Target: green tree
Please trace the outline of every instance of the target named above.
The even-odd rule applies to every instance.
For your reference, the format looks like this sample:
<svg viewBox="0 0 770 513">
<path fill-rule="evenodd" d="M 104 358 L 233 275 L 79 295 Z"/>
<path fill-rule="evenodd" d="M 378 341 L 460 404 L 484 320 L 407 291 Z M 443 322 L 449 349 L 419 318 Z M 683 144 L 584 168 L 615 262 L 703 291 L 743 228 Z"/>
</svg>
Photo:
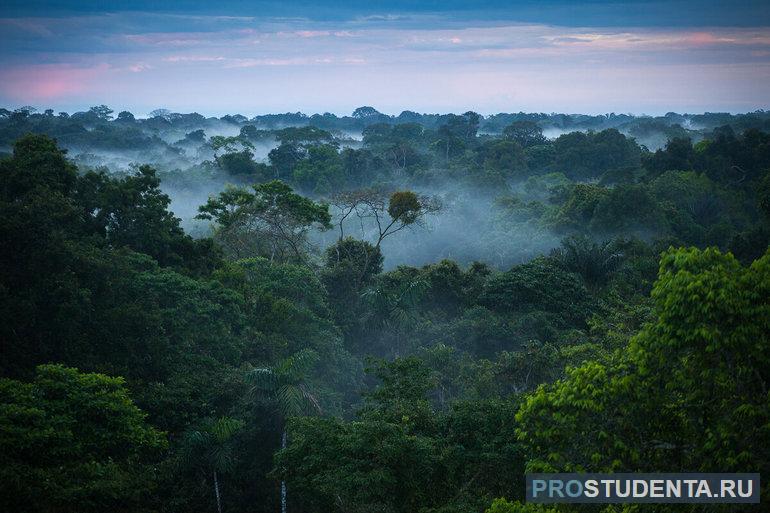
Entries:
<svg viewBox="0 0 770 513">
<path fill-rule="evenodd" d="M 420 358 L 413 356 L 397 358 L 390 362 L 378 359 L 368 371 L 376 376 L 380 382 L 379 386 L 372 392 L 365 396 L 365 405 L 360 414 L 361 418 L 380 420 L 405 426 L 408 432 L 431 433 L 435 428 L 435 412 L 427 396 L 436 385 L 435 375 Z"/>
<path fill-rule="evenodd" d="M 331 203 L 337 208 L 337 222 L 340 232 L 339 241 L 344 239 L 345 222 L 350 220 L 357 219 L 361 222 L 365 221 L 374 225 L 376 240 L 373 245 L 378 252 L 384 239 L 400 231 L 416 226 L 422 226 L 428 217 L 441 211 L 441 203 L 434 197 L 420 195 L 410 190 L 396 191 L 388 194 L 383 189 L 367 189 L 341 192 L 332 196 Z"/>
<path fill-rule="evenodd" d="M 184 233 L 179 220 L 169 209 L 172 200 L 161 189 L 161 182 L 155 169 L 145 164 L 135 169 L 134 174 L 121 178 L 112 178 L 104 173 L 88 173 L 80 177 L 75 198 L 86 211 L 90 224 L 103 235 L 107 243 L 114 247 L 127 246 L 138 252 L 148 254 L 157 260 L 160 265 L 171 267 L 197 274 L 204 274 L 211 270 L 220 258 L 216 249 L 206 240 L 196 240 Z"/>
<path fill-rule="evenodd" d="M 504 138 L 517 143 L 523 148 L 527 148 L 531 146 L 546 144 L 547 140 L 543 134 L 541 128 L 536 122 L 528 120 L 519 120 L 506 127 L 503 131 Z"/>
<path fill-rule="evenodd" d="M 670 203 L 679 211 L 688 216 L 695 222 L 702 226 L 709 226 L 729 216 L 722 199 L 723 194 L 707 176 L 697 174 L 691 171 L 667 171 L 653 180 L 651 184 L 651 189 L 658 201 Z"/>
<path fill-rule="evenodd" d="M 612 241 L 606 241 L 602 243 L 596 243 L 586 236 L 573 236 L 563 240 L 561 247 L 553 251 L 551 255 L 567 271 L 581 275 L 588 286 L 594 290 L 606 284 L 611 274 L 619 268 L 623 261 L 623 253 L 616 248 L 616 244 Z"/>
<path fill-rule="evenodd" d="M 211 146 L 215 153 L 215 159 L 218 159 L 218 153 L 221 149 L 226 153 L 237 151 L 239 147 L 242 150 L 253 150 L 254 146 L 248 139 L 237 136 L 223 136 L 217 135 L 211 137 L 209 143 Z"/>
<path fill-rule="evenodd" d="M 501 172 L 507 177 L 520 176 L 526 170 L 526 166 L 524 154 L 522 147 L 518 142 L 511 140 L 494 140 L 486 143 L 478 148 L 480 165 L 484 168 L 492 171 Z"/>
<path fill-rule="evenodd" d="M 615 129 L 608 129 L 598 132 L 573 132 L 562 135 L 553 141 L 554 151 L 553 171 L 561 171 L 572 180 L 585 180 L 601 176 L 607 171 L 630 168 L 639 169 L 641 162 L 641 150 L 634 140 L 627 137 Z"/>
<path fill-rule="evenodd" d="M 584 322 L 590 308 L 591 299 L 580 277 L 563 269 L 552 259 L 541 257 L 527 263 L 515 266 L 506 272 L 493 275 L 487 281 L 478 303 L 496 312 L 530 312 L 543 311 L 558 315 L 564 321 L 579 325 Z"/>
<path fill-rule="evenodd" d="M 163 393 L 145 395 L 148 387 L 134 386 L 139 382 L 152 385 L 169 384 L 170 375 L 180 376 L 190 369 L 182 360 L 198 368 L 183 379 L 188 384 L 207 375 L 202 368 L 223 370 L 219 364 L 240 352 L 237 348 L 239 308 L 233 294 L 167 269 L 161 269 L 151 256 L 136 253 L 133 249 L 144 251 L 190 275 L 208 274 L 218 259 L 208 259 L 202 250 L 197 261 L 195 246 L 208 244 L 185 235 L 164 207 L 168 199 L 157 190 L 157 177 L 150 173 L 119 180 L 96 174 L 79 175 L 52 140 L 42 136 L 32 136 L 19 141 L 13 157 L 0 162 L 0 316 L 0 368 L 5 376 L 30 378 L 39 363 L 59 362 L 86 370 L 124 376 L 131 385 L 137 401 L 163 429 L 176 430 L 177 424 L 158 423 L 157 413 L 173 416 L 190 414 L 184 409 L 150 408 L 144 398 L 165 398 L 182 390 L 172 387 L 162 388 Z M 200 395 L 189 403 L 176 396 L 177 405 L 192 406 L 206 404 Z M 216 350 L 202 339 L 209 336 L 219 341 Z M 223 307 L 223 316 L 209 317 L 218 305 Z M 219 331 L 229 323 L 232 330 Z"/>
<path fill-rule="evenodd" d="M 238 433 L 244 426 L 244 422 L 239 420 L 227 417 L 222 417 L 215 420 L 206 422 L 201 429 L 189 431 L 185 434 L 182 443 L 182 461 L 185 466 L 199 469 L 205 476 L 211 471 L 215 494 L 218 513 L 222 513 L 220 486 L 220 475 L 231 472 L 235 465 L 235 451 L 234 440 Z"/>
<path fill-rule="evenodd" d="M 99 374 L 89 374 L 59 365 L 38 366 L 33 382 L 28 383 L 7 379 L 0 380 L 0 504 L 5 511 L 50 511 L 75 512 L 140 509 L 148 505 L 148 498 L 155 485 L 156 476 L 152 465 L 166 446 L 165 436 L 146 423 L 144 413 L 135 406 L 126 389 L 124 380 Z"/>
<path fill-rule="evenodd" d="M 217 135 L 210 138 L 209 143 L 214 153 L 214 159 L 218 166 L 229 173 L 235 175 L 254 175 L 265 170 L 266 166 L 263 164 L 258 164 L 253 160 L 255 148 L 249 137 L 248 130 L 245 135 L 233 136 L 225 136 Z"/>
<path fill-rule="evenodd" d="M 589 227 L 595 233 L 608 235 L 628 233 L 667 233 L 668 224 L 664 211 L 657 199 L 648 188 L 642 185 L 620 185 L 609 190 L 599 198 L 594 209 L 592 218 Z"/>
<path fill-rule="evenodd" d="M 344 178 L 343 173 L 342 161 L 337 146 L 327 144 L 310 146 L 308 150 L 307 158 L 300 161 L 295 167 L 292 175 L 294 182 L 301 190 L 318 193 L 328 193 L 341 186 Z"/>
<path fill-rule="evenodd" d="M 425 429 L 432 430 L 435 420 L 425 394 L 430 387 L 430 371 L 416 358 L 398 360 L 392 363 L 378 362 L 375 372 L 383 383 L 367 399 L 367 405 L 358 422 L 346 423 L 334 418 L 294 418 L 290 424 L 293 443 L 277 455 L 276 469 L 291 482 L 303 504 L 317 511 L 390 511 L 407 513 L 434 502 L 433 497 L 437 490 L 431 486 L 433 476 L 439 472 L 439 462 L 431 439 L 422 435 Z"/>
<path fill-rule="evenodd" d="M 94 106 L 89 109 L 89 114 L 91 114 L 101 121 L 108 121 L 112 119 L 112 115 L 114 111 L 106 105 L 100 105 L 98 106 Z"/>
<path fill-rule="evenodd" d="M 370 106 L 363 106 L 355 109 L 351 115 L 351 117 L 358 119 L 363 119 L 378 116 L 382 114 L 374 108 Z"/>
<path fill-rule="evenodd" d="M 252 186 L 253 193 L 244 188 L 229 187 L 217 196 L 210 198 L 206 204 L 200 207 L 197 218 L 215 221 L 218 226 L 214 237 L 223 244 L 227 252 L 236 258 L 255 256 L 265 256 L 271 260 L 288 261 L 286 260 L 303 261 L 311 249 L 307 236 L 312 227 L 322 230 L 331 229 L 331 217 L 326 204 L 316 202 L 294 193 L 291 187 L 280 181 L 275 180 Z"/>
<path fill-rule="evenodd" d="M 347 423 L 335 418 L 294 418 L 290 423 L 292 443 L 276 455 L 276 471 L 289 482 L 303 511 L 318 513 L 333 511 L 362 513 L 367 512 L 410 513 L 436 504 L 437 482 L 434 477 L 441 469 L 431 438 L 409 435 L 402 426 L 381 421 L 352 422 Z"/>
<path fill-rule="evenodd" d="M 371 284 L 375 276 L 382 271 L 383 257 L 380 249 L 365 241 L 361 241 L 351 237 L 347 237 L 326 248 L 325 254 L 325 265 L 320 275 L 325 287 L 330 308 L 334 316 L 335 324 L 349 333 L 352 328 L 360 323 L 362 317 L 365 313 L 364 303 L 361 296 L 365 288 Z"/>
<path fill-rule="evenodd" d="M 552 222 L 557 228 L 585 231 L 591 222 L 598 204 L 609 194 L 609 190 L 599 185 L 578 183 L 580 184 L 568 184 L 552 191 L 566 193 L 562 204 L 554 214 Z"/>
<path fill-rule="evenodd" d="M 714 250 L 681 249 L 669 251 L 662 256 L 659 277 L 652 292 L 655 320 L 643 328 L 625 348 L 603 363 L 590 362 L 568 371 L 567 377 L 551 386 L 542 386 L 526 400 L 517 416 L 520 426 L 517 434 L 529 453 L 529 471 L 739 471 L 768 472 L 770 409 L 767 392 L 770 364 L 765 349 L 770 331 L 770 252 L 745 269 L 730 255 Z M 768 495 L 768 485 L 762 485 L 762 498 Z"/>
<path fill-rule="evenodd" d="M 277 138 L 281 145 L 291 145 L 303 148 L 314 145 L 323 144 L 330 144 L 334 143 L 334 137 L 327 131 L 311 125 L 297 127 L 288 127 L 275 132 Z"/>
<path fill-rule="evenodd" d="M 256 393 L 269 395 L 275 402 L 284 421 L 284 425 L 281 436 L 281 449 L 287 449 L 287 432 L 286 419 L 303 415 L 309 412 L 322 413 L 319 401 L 307 380 L 309 373 L 318 360 L 318 354 L 306 348 L 280 361 L 276 366 L 268 367 L 254 368 L 247 373 L 247 380 L 253 384 L 253 389 Z M 287 489 L 285 480 L 281 480 L 281 513 L 286 513 L 287 503 Z"/>
<path fill-rule="evenodd" d="M 516 440 L 514 417 L 517 407 L 516 402 L 501 400 L 453 403 L 448 411 L 435 411 L 427 397 L 436 384 L 434 373 L 417 357 L 378 363 L 374 370 L 381 383 L 366 399 L 366 404 L 356 421 L 348 422 L 332 418 L 294 418 L 290 424 L 292 444 L 277 454 L 276 470 L 288 479 L 304 511 L 377 511 L 406 513 L 420 510 L 434 512 L 479 511 L 496 496 L 523 488 L 522 463 Z"/>
<path fill-rule="evenodd" d="M 367 313 L 363 316 L 364 322 L 380 327 L 383 339 L 380 343 L 385 353 L 396 357 L 401 356 L 412 348 L 406 344 L 419 320 L 419 312 L 417 307 L 421 298 L 427 290 L 428 283 L 419 277 L 394 280 L 381 279 L 362 294 L 368 305 Z"/>
<path fill-rule="evenodd" d="M 415 123 L 405 123 L 395 125 L 380 123 L 370 125 L 363 130 L 362 135 L 365 148 L 380 156 L 386 161 L 392 165 L 396 173 L 411 172 L 425 162 L 424 156 L 420 150 L 420 145 L 424 142 L 425 130 L 423 126 Z"/>
<path fill-rule="evenodd" d="M 653 176 L 658 176 L 667 171 L 676 170 L 692 170 L 695 159 L 695 153 L 692 141 L 688 138 L 684 137 L 676 137 L 667 141 L 664 149 L 658 149 L 652 154 L 648 154 L 643 160 L 643 164 L 648 173 Z"/>
</svg>

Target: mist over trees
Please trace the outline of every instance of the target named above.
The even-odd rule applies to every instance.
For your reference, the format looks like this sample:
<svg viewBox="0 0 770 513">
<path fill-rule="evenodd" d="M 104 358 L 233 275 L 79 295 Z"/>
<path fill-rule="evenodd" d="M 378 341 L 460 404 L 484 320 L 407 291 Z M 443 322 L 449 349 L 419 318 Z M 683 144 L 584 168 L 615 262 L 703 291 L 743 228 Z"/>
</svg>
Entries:
<svg viewBox="0 0 770 513">
<path fill-rule="evenodd" d="M 653 117 L 546 114 L 383 114 L 366 105 L 348 116 L 291 114 L 211 117 L 158 110 L 145 118 L 101 105 L 76 114 L 0 109 L 0 390 L 0 509 L 11 511 L 181 511 L 504 513 L 524 511 L 702 511 L 698 508 L 524 506 L 524 471 L 770 472 L 768 324 L 770 316 L 770 114 L 675 114 Z M 768 483 L 762 482 L 762 502 L 770 500 Z"/>
<path fill-rule="evenodd" d="M 720 114 L 669 114 L 653 118 L 620 114 L 597 116 L 554 114 L 498 114 L 484 117 L 470 111 L 462 115 L 404 112 L 397 116 L 383 114 L 370 107 L 360 107 L 351 116 L 288 114 L 261 115 L 250 118 L 239 114 L 217 118 L 158 109 L 144 118 L 122 110 L 118 115 L 103 105 L 73 114 L 38 111 L 32 107 L 0 111 L 0 152 L 10 152 L 14 141 L 28 132 L 52 135 L 80 168 L 122 177 L 133 174 L 135 165 L 152 165 L 185 231 L 199 237 L 210 235 L 211 224 L 197 220 L 199 206 L 228 186 L 245 187 L 277 179 L 316 201 L 332 203 L 335 195 L 370 189 L 385 191 L 411 190 L 443 204 L 443 215 L 424 219 L 428 229 L 411 238 L 408 252 L 402 244 L 384 242 L 390 257 L 384 262 L 388 269 L 400 264 L 424 265 L 447 257 L 466 265 L 479 260 L 498 267 L 524 262 L 559 245 L 565 227 L 589 227 L 589 219 L 571 219 L 573 212 L 557 212 L 567 190 L 588 183 L 610 188 L 637 184 L 667 171 L 705 171 L 705 166 L 726 165 L 726 169 L 708 169 L 707 178 L 724 184 L 727 179 L 740 180 L 747 167 L 757 169 L 756 163 L 742 162 L 753 150 L 738 148 L 743 132 L 760 134 L 769 129 L 770 117 L 763 111 L 740 115 Z M 648 219 L 634 227 L 639 237 L 664 236 L 670 230 L 656 205 L 648 204 Z M 611 226 L 616 222 L 605 215 L 590 226 L 600 239 L 617 230 L 627 232 L 631 226 Z M 359 222 L 356 228 L 362 238 L 374 239 L 376 226 Z M 645 192 L 638 187 L 622 191 L 643 201 Z M 334 241 L 330 233 L 315 242 L 325 247 Z M 698 216 L 719 210 L 702 204 Z M 457 230 L 465 225 L 477 227 L 473 230 Z"/>
</svg>

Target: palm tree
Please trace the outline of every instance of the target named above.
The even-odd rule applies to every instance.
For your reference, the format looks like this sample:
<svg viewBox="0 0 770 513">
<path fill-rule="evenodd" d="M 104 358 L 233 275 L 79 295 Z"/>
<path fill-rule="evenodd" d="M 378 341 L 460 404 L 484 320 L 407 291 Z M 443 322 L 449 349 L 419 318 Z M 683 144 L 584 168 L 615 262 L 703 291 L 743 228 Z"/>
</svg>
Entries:
<svg viewBox="0 0 770 513">
<path fill-rule="evenodd" d="M 418 305 L 429 285 L 425 280 L 417 279 L 404 281 L 393 287 L 389 287 L 381 283 L 365 291 L 362 296 L 369 301 L 370 307 L 364 321 L 368 322 L 372 321 L 384 327 L 384 332 L 392 334 L 394 338 L 391 350 L 392 356 L 399 357 L 403 351 L 402 344 L 404 335 L 412 331 L 418 319 Z"/>
<path fill-rule="evenodd" d="M 287 438 L 286 419 L 304 414 L 310 411 L 320 414 L 321 408 L 318 400 L 307 384 L 306 380 L 309 373 L 318 360 L 318 355 L 313 350 L 304 349 L 282 360 L 272 367 L 255 368 L 248 371 L 247 378 L 253 385 L 253 392 L 268 396 L 275 400 L 284 422 L 282 431 L 281 444 L 281 449 L 285 449 L 287 445 Z M 281 479 L 281 513 L 286 513 L 286 481 Z"/>
<path fill-rule="evenodd" d="M 624 257 L 623 252 L 618 249 L 615 241 L 606 241 L 598 244 L 586 236 L 572 236 L 563 240 L 561 248 L 553 250 L 552 255 L 565 270 L 576 273 L 582 276 L 589 287 L 595 289 L 605 285 L 611 273 L 618 269 L 622 263 Z"/>
<path fill-rule="evenodd" d="M 238 431 L 244 426 L 244 422 L 227 417 L 222 417 L 214 421 L 211 421 L 201 429 L 187 432 L 184 438 L 182 454 L 184 464 L 189 467 L 198 468 L 206 474 L 209 470 L 212 474 L 218 513 L 222 513 L 220 488 L 219 483 L 219 475 L 230 472 L 234 464 L 233 449 L 233 440 Z"/>
</svg>

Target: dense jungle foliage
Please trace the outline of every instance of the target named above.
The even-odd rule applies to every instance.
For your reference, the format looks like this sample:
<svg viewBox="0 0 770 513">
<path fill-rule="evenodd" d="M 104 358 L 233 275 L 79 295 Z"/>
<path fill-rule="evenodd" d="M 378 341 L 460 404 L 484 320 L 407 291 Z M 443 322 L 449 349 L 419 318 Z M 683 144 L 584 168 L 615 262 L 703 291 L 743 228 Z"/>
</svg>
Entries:
<svg viewBox="0 0 770 513">
<path fill-rule="evenodd" d="M 158 111 L 146 120 L 101 106 L 74 115 L 0 110 L 0 247 L 0 508 L 4 511 L 65 512 L 277 512 L 285 495 L 288 512 L 491 513 L 570 511 L 705 511 L 702 506 L 523 506 L 525 471 L 759 472 L 770 476 L 770 125 L 769 115 L 668 115 L 664 117 L 532 115 L 385 115 L 365 106 L 349 117 L 289 115 L 211 118 Z M 651 134 L 662 141 L 657 147 L 637 143 Z M 762 502 L 770 502 L 770 486 L 762 481 Z M 440 232 L 440 244 L 419 246 Z M 409 261 L 409 252 L 420 247 L 421 258 Z M 545 137 L 554 126 L 564 133 Z"/>
</svg>

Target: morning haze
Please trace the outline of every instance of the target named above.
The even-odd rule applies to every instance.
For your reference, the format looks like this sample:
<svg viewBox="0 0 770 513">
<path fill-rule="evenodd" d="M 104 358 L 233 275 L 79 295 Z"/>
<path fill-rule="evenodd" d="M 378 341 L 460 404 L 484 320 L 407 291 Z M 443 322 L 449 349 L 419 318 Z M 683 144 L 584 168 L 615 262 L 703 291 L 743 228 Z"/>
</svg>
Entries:
<svg viewBox="0 0 770 513">
<path fill-rule="evenodd" d="M 527 502 L 527 477 L 589 475 L 750 476 L 754 500 L 770 501 L 770 441 L 770 339 L 770 9 L 761 1 L 459 1 L 150 2 L 9 0 L 0 7 L 0 427 L 0 510 L 41 513 L 187 513 L 570 513 L 576 505 Z M 579 510 L 594 513 L 728 511 L 683 494 L 680 504 L 582 504 Z"/>
</svg>

